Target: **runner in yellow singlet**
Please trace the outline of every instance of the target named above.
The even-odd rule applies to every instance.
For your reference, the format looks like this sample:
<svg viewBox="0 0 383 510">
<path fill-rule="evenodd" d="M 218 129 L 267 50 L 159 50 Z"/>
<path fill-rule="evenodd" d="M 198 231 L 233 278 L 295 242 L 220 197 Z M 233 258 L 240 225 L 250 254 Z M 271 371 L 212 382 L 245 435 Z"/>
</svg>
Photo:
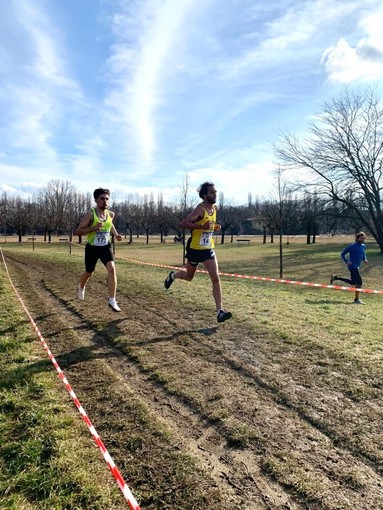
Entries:
<svg viewBox="0 0 383 510">
<path fill-rule="evenodd" d="M 180 228 L 185 229 L 190 229 L 192 234 L 187 244 L 186 257 L 187 258 L 186 271 L 181 270 L 176 272 L 171 271 L 164 282 L 165 289 L 169 289 L 175 279 L 179 279 L 191 281 L 194 277 L 198 264 L 203 263 L 209 273 L 213 287 L 213 295 L 215 302 L 217 313 L 217 321 L 221 323 L 231 318 L 232 314 L 222 309 L 222 295 L 218 264 L 214 249 L 214 243 L 213 234 L 221 229 L 220 225 L 216 223 L 217 206 L 215 205 L 217 196 L 217 192 L 213 183 L 209 182 L 205 182 L 198 189 L 199 195 L 203 202 L 198 205 L 180 224 Z"/>
<path fill-rule="evenodd" d="M 80 236 L 87 235 L 87 243 L 85 247 L 85 272 L 81 275 L 79 284 L 77 290 L 78 299 L 85 300 L 85 288 L 86 284 L 94 272 L 98 259 L 104 264 L 107 270 L 108 274 L 107 278 L 109 294 L 108 305 L 113 311 L 117 312 L 121 311 L 116 301 L 116 295 L 117 279 L 113 253 L 111 248 L 110 235 L 112 231 L 118 241 L 122 241 L 122 236 L 118 234 L 113 224 L 114 213 L 108 210 L 108 204 L 110 193 L 109 189 L 99 188 L 95 190 L 93 195 L 96 202 L 96 206 L 86 213 L 79 225 L 75 233 Z"/>
</svg>

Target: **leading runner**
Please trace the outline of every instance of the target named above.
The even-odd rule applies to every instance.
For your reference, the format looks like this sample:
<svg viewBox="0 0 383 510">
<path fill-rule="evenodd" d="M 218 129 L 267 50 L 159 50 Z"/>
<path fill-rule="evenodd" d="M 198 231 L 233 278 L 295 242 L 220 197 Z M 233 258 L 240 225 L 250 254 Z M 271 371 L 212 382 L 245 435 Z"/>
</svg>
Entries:
<svg viewBox="0 0 383 510">
<path fill-rule="evenodd" d="M 192 234 L 187 243 L 186 256 L 187 260 L 186 271 L 180 270 L 175 272 L 171 271 L 164 282 L 165 289 L 169 289 L 175 279 L 191 281 L 194 277 L 199 262 L 204 264 L 210 276 L 213 287 L 213 295 L 215 302 L 217 313 L 217 321 L 221 323 L 231 318 L 233 313 L 223 310 L 222 305 L 222 293 L 217 260 L 214 248 L 214 243 L 213 234 L 221 229 L 220 225 L 216 223 L 217 208 L 215 204 L 217 197 L 217 192 L 213 182 L 204 182 L 198 189 L 199 196 L 203 201 L 178 225 L 183 229 L 190 229 Z"/>
</svg>

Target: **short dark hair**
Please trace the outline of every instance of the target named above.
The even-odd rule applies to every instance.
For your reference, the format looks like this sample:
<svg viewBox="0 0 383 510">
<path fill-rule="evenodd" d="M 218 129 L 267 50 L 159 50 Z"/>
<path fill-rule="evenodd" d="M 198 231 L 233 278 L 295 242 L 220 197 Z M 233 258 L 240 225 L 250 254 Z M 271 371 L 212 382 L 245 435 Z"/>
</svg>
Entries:
<svg viewBox="0 0 383 510">
<path fill-rule="evenodd" d="M 207 195 L 208 191 L 208 188 L 214 186 L 214 183 L 210 182 L 205 182 L 201 184 L 197 190 L 198 193 L 200 198 L 203 199 L 204 195 Z"/>
<path fill-rule="evenodd" d="M 363 236 L 367 237 L 366 236 L 365 232 L 361 231 L 357 232 L 359 233 L 356 233 L 355 237 L 356 241 L 359 237 Z"/>
<path fill-rule="evenodd" d="M 100 195 L 105 194 L 110 195 L 110 190 L 105 188 L 100 188 L 102 187 L 95 189 L 93 195 L 95 200 L 97 200 L 97 199 Z"/>
</svg>

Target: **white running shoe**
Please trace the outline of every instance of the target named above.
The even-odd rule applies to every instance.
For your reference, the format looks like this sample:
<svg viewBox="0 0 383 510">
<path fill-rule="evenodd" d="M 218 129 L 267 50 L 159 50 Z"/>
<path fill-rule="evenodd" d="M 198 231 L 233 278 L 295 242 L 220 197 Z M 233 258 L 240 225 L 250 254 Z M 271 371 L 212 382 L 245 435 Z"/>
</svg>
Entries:
<svg viewBox="0 0 383 510">
<path fill-rule="evenodd" d="M 121 310 L 116 301 L 114 298 L 109 298 L 108 302 L 108 306 L 112 308 L 112 310 L 116 312 L 120 312 Z"/>
<path fill-rule="evenodd" d="M 78 285 L 77 290 L 77 296 L 79 300 L 84 300 L 85 298 L 85 287 L 83 288 L 80 287 L 80 285 Z"/>
</svg>

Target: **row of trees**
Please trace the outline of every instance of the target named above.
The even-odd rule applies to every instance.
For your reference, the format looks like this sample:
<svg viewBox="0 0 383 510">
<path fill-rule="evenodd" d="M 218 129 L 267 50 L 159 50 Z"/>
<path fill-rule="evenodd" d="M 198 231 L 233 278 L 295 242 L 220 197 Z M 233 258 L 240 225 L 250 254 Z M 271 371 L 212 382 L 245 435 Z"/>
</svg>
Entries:
<svg viewBox="0 0 383 510">
<path fill-rule="evenodd" d="M 0 223 L 2 227 L 2 234 L 17 233 L 20 243 L 24 234 L 40 233 L 44 234 L 46 240 L 50 241 L 53 233 L 60 235 L 69 233 L 77 226 L 85 211 L 91 207 L 91 194 L 78 193 L 75 188 L 69 181 L 59 180 L 52 180 L 41 190 L 36 198 L 25 200 L 19 197 L 9 197 L 4 192 L 0 199 Z"/>
<path fill-rule="evenodd" d="M 222 192 L 219 196 L 219 221 L 222 227 L 220 243 L 224 243 L 226 236 L 230 236 L 232 241 L 235 234 L 263 234 L 265 243 L 268 235 L 272 242 L 276 233 L 283 231 L 285 235 L 307 234 L 307 243 L 314 242 L 316 235 L 323 232 L 332 233 L 336 231 L 348 232 L 352 229 L 357 229 L 358 225 L 340 218 L 336 207 L 325 203 L 318 198 L 307 194 L 300 198 L 287 195 L 280 200 L 272 199 L 253 201 L 250 194 L 247 205 L 236 205 L 226 202 Z M 24 200 L 19 197 L 10 198 L 4 193 L 0 199 L 0 218 L 3 235 L 16 233 L 21 243 L 22 236 L 34 233 L 44 236 L 46 241 L 50 242 L 52 234 L 72 236 L 83 215 L 94 204 L 90 193 L 85 194 L 79 193 L 69 181 L 54 180 L 49 182 L 46 188 L 42 189 L 36 199 Z M 183 236 L 178 226 L 183 217 L 191 211 L 197 203 L 189 197 L 189 191 L 185 185 L 178 203 L 172 204 L 165 203 L 161 194 L 154 199 L 153 195 L 132 195 L 126 201 L 111 203 L 111 209 L 116 213 L 115 222 L 116 228 L 133 242 L 134 237 L 145 235 L 147 243 L 151 234 L 161 235 L 161 242 L 169 235 Z M 284 207 L 281 214 L 281 203 Z"/>
<path fill-rule="evenodd" d="M 226 235 L 243 234 L 260 234 L 273 236 L 277 232 L 287 235 L 306 234 L 308 243 L 315 242 L 315 236 L 320 233 L 349 232 L 361 229 L 365 230 L 375 239 L 383 254 L 382 180 L 383 176 L 383 105 L 373 88 L 355 91 L 346 88 L 339 97 L 325 103 L 310 125 L 308 137 L 302 141 L 290 134 L 283 133 L 274 147 L 278 160 L 274 198 L 253 201 L 250 194 L 247 205 L 237 205 L 226 202 L 222 193 L 219 198 L 219 221 L 222 226 L 222 244 Z M 18 197 L 10 198 L 4 193 L 0 199 L 0 227 L 3 233 L 16 232 L 20 240 L 23 233 L 42 232 L 49 241 L 52 233 L 71 235 L 85 212 L 93 203 L 91 195 L 78 193 L 70 182 L 53 180 L 32 200 L 25 201 Z M 180 197 L 178 203 L 166 204 L 161 194 L 156 197 L 132 195 L 125 202 L 110 204 L 116 215 L 116 226 L 132 240 L 134 235 L 145 234 L 148 242 L 150 234 L 160 234 L 162 241 L 167 234 L 181 235 L 178 226 L 181 220 L 195 206 L 194 195 L 191 200 L 187 175 L 180 188 Z"/>
</svg>

